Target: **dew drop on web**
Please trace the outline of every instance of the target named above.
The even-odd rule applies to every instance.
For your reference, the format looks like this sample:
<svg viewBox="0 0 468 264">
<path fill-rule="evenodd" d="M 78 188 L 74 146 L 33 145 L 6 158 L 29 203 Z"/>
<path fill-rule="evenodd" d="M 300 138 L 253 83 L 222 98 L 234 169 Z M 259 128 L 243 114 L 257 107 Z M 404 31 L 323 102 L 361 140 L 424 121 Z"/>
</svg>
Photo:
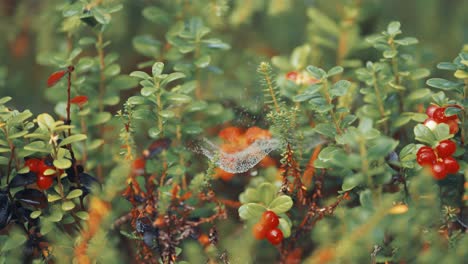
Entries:
<svg viewBox="0 0 468 264">
<path fill-rule="evenodd" d="M 246 148 L 240 151 L 233 153 L 227 153 L 221 150 L 221 148 L 205 138 L 204 138 L 202 142 L 192 149 L 196 152 L 204 155 L 217 165 L 219 167 L 225 171 L 231 173 L 242 173 L 247 171 L 252 168 L 262 160 L 267 155 L 272 151 L 278 148 L 280 144 L 279 140 L 274 138 L 268 139 L 261 139 L 257 140 Z"/>
</svg>

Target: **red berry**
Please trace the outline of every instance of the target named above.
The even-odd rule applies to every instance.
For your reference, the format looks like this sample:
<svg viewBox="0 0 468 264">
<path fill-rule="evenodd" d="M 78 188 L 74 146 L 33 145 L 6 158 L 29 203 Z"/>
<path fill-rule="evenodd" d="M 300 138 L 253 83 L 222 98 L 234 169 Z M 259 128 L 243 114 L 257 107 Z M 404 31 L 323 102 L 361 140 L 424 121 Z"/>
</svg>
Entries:
<svg viewBox="0 0 468 264">
<path fill-rule="evenodd" d="M 427 165 L 431 165 L 435 163 L 437 159 L 436 155 L 435 154 L 431 148 L 431 152 L 428 151 L 419 153 L 419 151 L 417 155 L 417 161 L 419 165 L 423 166 Z"/>
<path fill-rule="evenodd" d="M 417 152 L 417 156 L 418 155 L 424 152 L 434 152 L 434 151 L 431 147 L 427 146 L 423 146 L 419 148 Z"/>
<path fill-rule="evenodd" d="M 456 145 L 453 141 L 449 140 L 444 140 L 440 142 L 439 143 L 436 148 L 437 153 L 440 158 L 445 158 L 451 156 L 456 150 Z"/>
<path fill-rule="evenodd" d="M 88 101 L 88 97 L 87 96 L 83 96 L 81 94 L 80 96 L 76 96 L 70 100 L 71 105 L 72 104 L 75 104 L 81 107 L 83 105 Z"/>
<path fill-rule="evenodd" d="M 47 190 L 48 189 L 52 186 L 53 182 L 53 177 L 49 176 L 45 176 L 41 174 L 40 174 L 37 179 L 36 183 L 39 189 L 43 190 Z"/>
<path fill-rule="evenodd" d="M 449 120 L 446 122 L 449 126 L 450 130 L 450 134 L 456 134 L 459 130 L 458 124 L 457 120 Z"/>
<path fill-rule="evenodd" d="M 51 74 L 48 79 L 47 82 L 48 87 L 50 87 L 54 85 L 68 72 L 64 70 L 60 70 L 62 71 L 58 71 Z"/>
<path fill-rule="evenodd" d="M 457 160 L 452 157 L 446 157 L 443 161 L 444 164 L 446 169 L 447 173 L 449 173 L 453 174 L 458 172 L 460 168 L 459 164 L 458 164 Z"/>
<path fill-rule="evenodd" d="M 264 224 L 260 222 L 257 222 L 253 227 L 252 231 L 254 236 L 257 240 L 261 240 L 265 238 L 267 231 L 267 230 Z"/>
<path fill-rule="evenodd" d="M 43 175 L 46 170 L 49 169 L 54 169 L 53 167 L 46 164 L 45 163 L 45 162 L 41 160 L 38 166 L 38 173 L 42 175 Z"/>
<path fill-rule="evenodd" d="M 289 72 L 286 75 L 286 79 L 293 81 L 296 81 L 298 77 L 299 74 L 297 73 L 299 72 L 293 71 Z"/>
<path fill-rule="evenodd" d="M 445 164 L 442 162 L 438 162 L 434 164 L 433 163 L 432 169 L 432 173 L 434 178 L 438 180 L 444 179 L 447 175 L 448 172 L 447 172 Z"/>
<path fill-rule="evenodd" d="M 132 164 L 133 172 L 137 174 L 140 174 L 144 172 L 146 161 L 143 157 L 142 157 L 134 160 Z"/>
<path fill-rule="evenodd" d="M 266 238 L 271 244 L 276 245 L 282 242 L 284 236 L 281 230 L 277 228 L 273 228 L 266 234 Z"/>
<path fill-rule="evenodd" d="M 445 107 L 438 107 L 433 113 L 433 118 L 436 122 L 441 123 L 447 121 L 448 119 L 445 114 Z"/>
<path fill-rule="evenodd" d="M 279 219 L 277 215 L 272 211 L 265 211 L 263 214 L 260 222 L 264 225 L 267 230 L 270 230 L 277 227 L 279 224 Z"/>
<path fill-rule="evenodd" d="M 426 114 L 427 114 L 429 118 L 432 118 L 435 110 L 439 107 L 435 105 L 431 105 L 429 106 L 428 106 L 426 110 Z"/>
<path fill-rule="evenodd" d="M 36 173 L 40 172 L 39 171 L 39 166 L 41 162 L 41 160 L 36 158 L 30 158 L 25 161 L 25 166 L 29 167 L 30 171 Z"/>
</svg>

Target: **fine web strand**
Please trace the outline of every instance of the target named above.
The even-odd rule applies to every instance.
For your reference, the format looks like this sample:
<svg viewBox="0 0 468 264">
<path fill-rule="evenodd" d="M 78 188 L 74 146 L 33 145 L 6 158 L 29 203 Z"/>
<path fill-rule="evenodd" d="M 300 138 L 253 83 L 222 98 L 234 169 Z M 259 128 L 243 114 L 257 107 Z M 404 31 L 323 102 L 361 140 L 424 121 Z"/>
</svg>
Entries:
<svg viewBox="0 0 468 264">
<path fill-rule="evenodd" d="M 267 155 L 272 151 L 279 147 L 280 143 L 278 139 L 261 139 L 257 140 L 246 148 L 240 151 L 233 153 L 227 153 L 221 150 L 221 148 L 204 137 L 204 141 L 193 150 L 204 155 L 222 169 L 227 172 L 236 174 L 245 172 L 252 168 L 262 160 Z"/>
</svg>

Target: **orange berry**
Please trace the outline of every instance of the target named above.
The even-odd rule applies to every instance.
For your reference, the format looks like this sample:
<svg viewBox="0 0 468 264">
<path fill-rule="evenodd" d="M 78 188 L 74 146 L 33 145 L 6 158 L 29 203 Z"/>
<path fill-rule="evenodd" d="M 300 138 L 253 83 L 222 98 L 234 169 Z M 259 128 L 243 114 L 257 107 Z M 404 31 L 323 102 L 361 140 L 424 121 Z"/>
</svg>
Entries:
<svg viewBox="0 0 468 264">
<path fill-rule="evenodd" d="M 254 236 L 257 240 L 261 240 L 265 238 L 267 231 L 268 231 L 263 223 L 259 222 L 254 225 L 252 231 Z"/>
</svg>

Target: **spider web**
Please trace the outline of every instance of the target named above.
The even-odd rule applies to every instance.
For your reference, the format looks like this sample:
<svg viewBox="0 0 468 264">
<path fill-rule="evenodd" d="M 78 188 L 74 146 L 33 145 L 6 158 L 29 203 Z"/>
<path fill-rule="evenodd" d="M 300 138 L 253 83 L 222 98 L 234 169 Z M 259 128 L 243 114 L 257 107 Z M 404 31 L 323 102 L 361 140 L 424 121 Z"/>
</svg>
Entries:
<svg viewBox="0 0 468 264">
<path fill-rule="evenodd" d="M 245 172 L 252 168 L 262 160 L 267 155 L 272 151 L 279 147 L 280 143 L 279 139 L 261 139 L 257 140 L 246 148 L 240 151 L 233 153 L 227 153 L 221 150 L 221 148 L 205 138 L 204 138 L 202 142 L 193 148 L 193 151 L 204 155 L 222 169 L 227 172 L 236 174 Z"/>
</svg>

